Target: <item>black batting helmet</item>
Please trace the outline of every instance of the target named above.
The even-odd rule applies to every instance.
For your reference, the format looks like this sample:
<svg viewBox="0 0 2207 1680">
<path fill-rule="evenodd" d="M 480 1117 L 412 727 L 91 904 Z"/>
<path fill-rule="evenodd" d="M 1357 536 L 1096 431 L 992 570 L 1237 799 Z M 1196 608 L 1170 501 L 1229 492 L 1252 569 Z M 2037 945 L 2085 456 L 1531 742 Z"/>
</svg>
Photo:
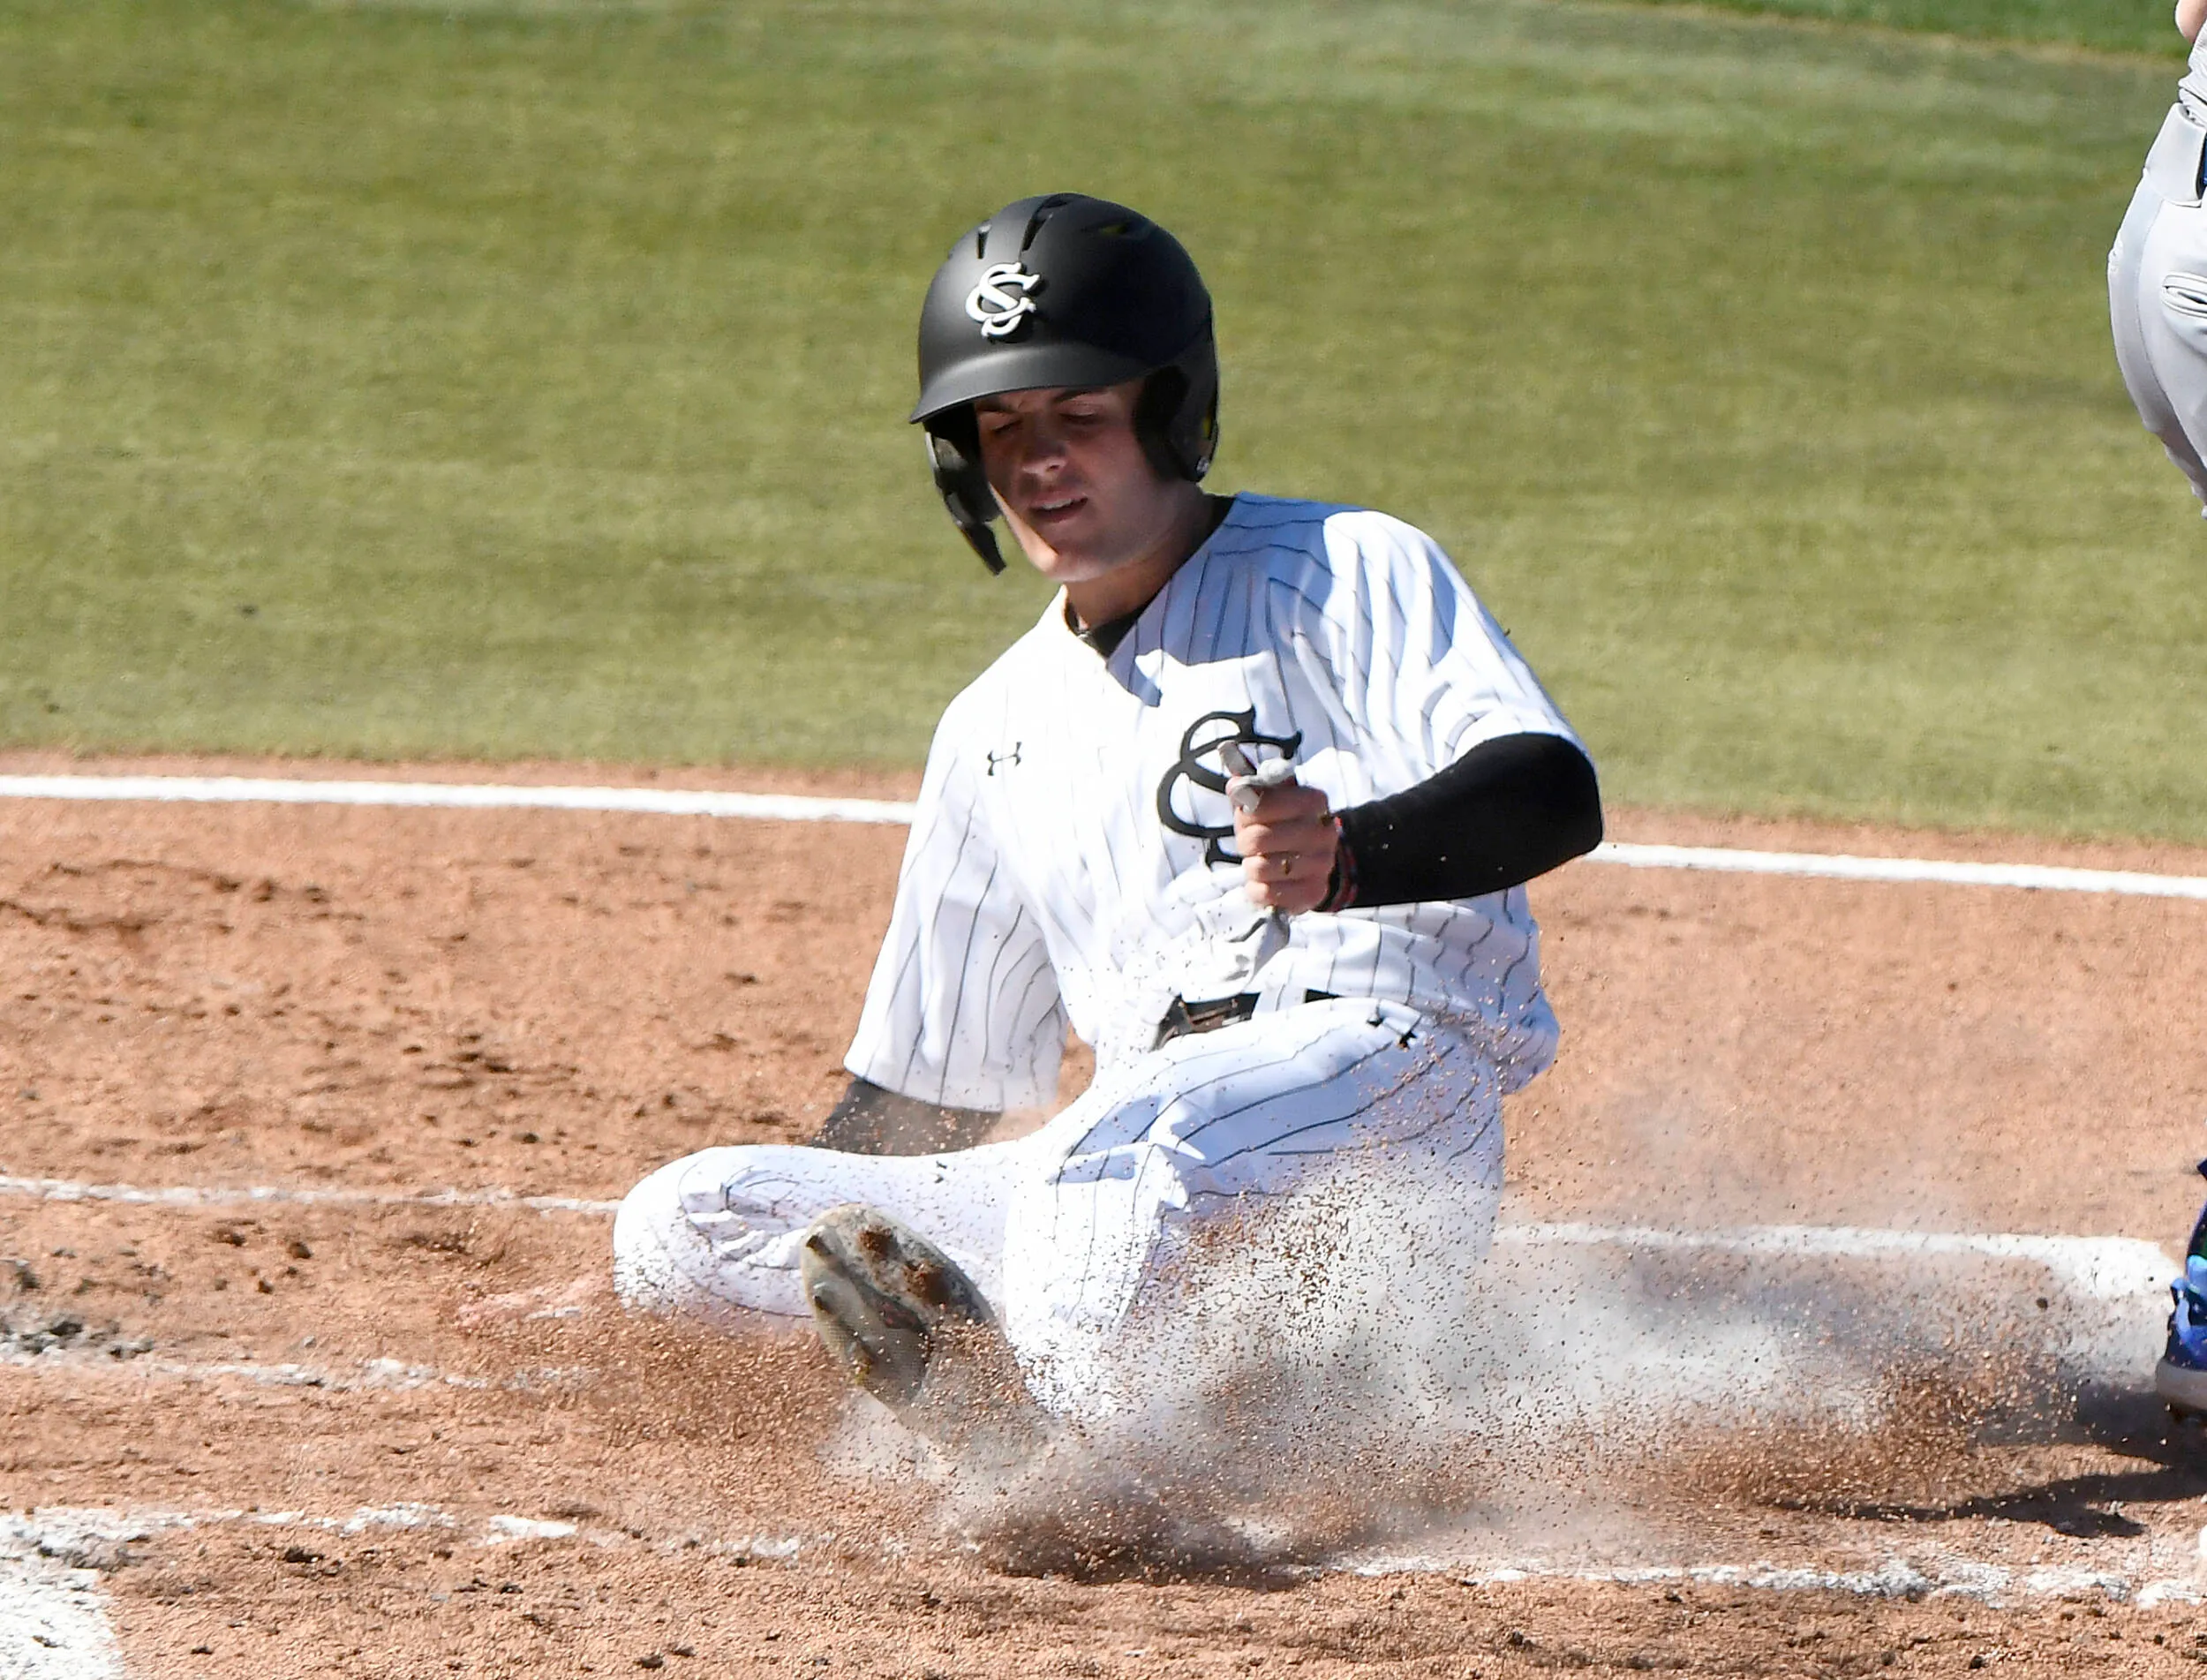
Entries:
<svg viewBox="0 0 2207 1680">
<path fill-rule="evenodd" d="M 1015 200 L 963 236 L 934 275 L 923 311 L 919 334 L 920 396 L 910 419 L 925 426 L 933 478 L 954 524 L 992 571 L 1004 569 L 990 522 L 999 511 L 983 470 L 973 402 L 981 396 L 1036 388 L 1098 388 L 1148 374 L 1135 417 L 1137 433 L 1160 473 L 1201 481 L 1216 448 L 1218 378 L 1210 299 L 1192 259 L 1165 230 L 1126 207 L 1083 195 L 1061 193 Z"/>
</svg>

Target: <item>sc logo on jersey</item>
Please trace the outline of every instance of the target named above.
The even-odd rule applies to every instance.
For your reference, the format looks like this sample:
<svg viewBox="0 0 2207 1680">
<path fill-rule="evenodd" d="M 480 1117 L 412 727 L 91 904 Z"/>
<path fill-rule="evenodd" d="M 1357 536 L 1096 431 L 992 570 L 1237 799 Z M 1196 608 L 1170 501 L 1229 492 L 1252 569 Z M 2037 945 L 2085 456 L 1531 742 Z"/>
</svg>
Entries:
<svg viewBox="0 0 2207 1680">
<path fill-rule="evenodd" d="M 1215 759 L 1220 747 L 1229 742 L 1271 747 L 1284 756 L 1294 756 L 1303 738 L 1299 731 L 1285 736 L 1267 735 L 1256 730 L 1254 707 L 1242 712 L 1213 712 L 1198 718 L 1183 735 L 1179 758 L 1159 783 L 1156 795 L 1156 811 L 1161 824 L 1171 832 L 1205 840 L 1204 860 L 1207 864 L 1238 863 L 1241 859 L 1220 843 L 1233 832 L 1231 818 L 1223 825 L 1207 825 L 1181 816 L 1175 803 L 1176 789 L 1182 781 L 1224 797 L 1228 779 L 1223 765 L 1215 768 L 1201 762 L 1208 756 Z"/>
<path fill-rule="evenodd" d="M 985 270 L 965 300 L 965 310 L 968 317 L 979 324 L 984 338 L 999 339 L 1011 335 L 1037 307 L 1031 294 L 1043 288 L 1043 277 L 1025 271 L 1018 262 L 995 264 Z"/>
</svg>

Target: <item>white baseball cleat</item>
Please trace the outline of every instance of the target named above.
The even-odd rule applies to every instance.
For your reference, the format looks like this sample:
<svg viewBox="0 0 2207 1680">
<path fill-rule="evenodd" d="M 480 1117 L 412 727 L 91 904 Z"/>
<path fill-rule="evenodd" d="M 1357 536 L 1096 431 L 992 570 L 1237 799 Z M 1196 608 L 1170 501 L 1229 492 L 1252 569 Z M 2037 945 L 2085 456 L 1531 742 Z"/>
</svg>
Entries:
<svg viewBox="0 0 2207 1680">
<path fill-rule="evenodd" d="M 851 1202 L 830 1209 L 815 1221 L 802 1239 L 800 1264 L 802 1290 L 824 1345 L 854 1382 L 893 1410 L 906 1425 L 945 1446 L 1021 1451 L 1041 1444 L 1045 1420 L 1027 1389 L 1012 1349 L 985 1299 L 959 1266 L 926 1238 L 876 1208 Z"/>
</svg>

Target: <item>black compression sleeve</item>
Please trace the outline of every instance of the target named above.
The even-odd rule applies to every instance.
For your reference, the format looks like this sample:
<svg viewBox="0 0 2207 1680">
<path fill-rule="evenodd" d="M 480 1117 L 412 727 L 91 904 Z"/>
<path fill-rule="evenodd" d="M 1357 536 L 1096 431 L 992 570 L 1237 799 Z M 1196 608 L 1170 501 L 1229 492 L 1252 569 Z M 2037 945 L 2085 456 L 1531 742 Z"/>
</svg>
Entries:
<svg viewBox="0 0 2207 1680">
<path fill-rule="evenodd" d="M 967 1148 L 981 1142 L 1000 1117 L 997 1111 L 949 1107 L 910 1098 L 854 1075 L 845 1094 L 809 1142 L 813 1146 L 851 1153 L 872 1155 L 919 1155 Z"/>
<path fill-rule="evenodd" d="M 1521 884 L 1599 845 L 1603 830 L 1598 787 L 1592 764 L 1576 746 L 1559 736 L 1524 733 L 1483 742 L 1435 775 L 1407 790 L 1339 812 L 1340 832 L 1353 872 L 1353 894 L 1346 908 L 1473 897 Z"/>
</svg>

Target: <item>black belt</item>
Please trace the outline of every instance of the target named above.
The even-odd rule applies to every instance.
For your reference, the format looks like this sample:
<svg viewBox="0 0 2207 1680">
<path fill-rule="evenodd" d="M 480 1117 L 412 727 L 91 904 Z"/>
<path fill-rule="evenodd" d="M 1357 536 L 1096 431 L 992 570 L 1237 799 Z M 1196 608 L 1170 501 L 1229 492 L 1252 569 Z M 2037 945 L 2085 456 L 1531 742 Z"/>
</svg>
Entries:
<svg viewBox="0 0 2207 1680">
<path fill-rule="evenodd" d="M 1181 1036 L 1209 1032 L 1252 1018 L 1260 1000 L 1257 993 L 1245 993 L 1191 1005 L 1177 996 L 1159 1023 L 1153 1048 Z M 1306 991 L 1302 1001 L 1306 1003 L 1329 1000 L 1336 995 L 1313 989 Z"/>
</svg>

